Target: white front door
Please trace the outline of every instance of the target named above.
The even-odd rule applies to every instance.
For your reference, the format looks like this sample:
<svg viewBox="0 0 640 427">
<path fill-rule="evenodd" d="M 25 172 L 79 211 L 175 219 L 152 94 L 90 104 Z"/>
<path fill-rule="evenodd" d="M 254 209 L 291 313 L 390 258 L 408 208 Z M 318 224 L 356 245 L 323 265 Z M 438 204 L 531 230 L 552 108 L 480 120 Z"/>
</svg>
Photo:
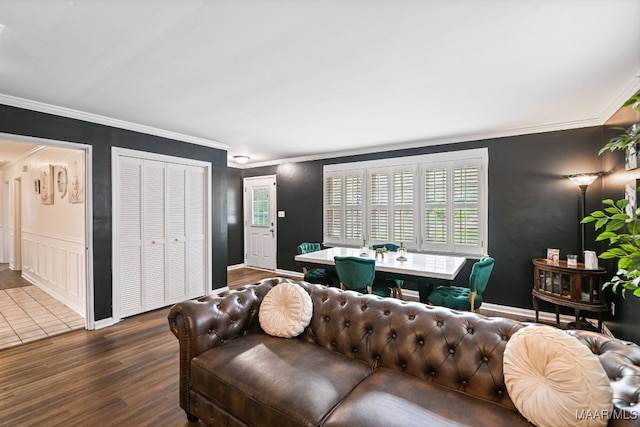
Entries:
<svg viewBox="0 0 640 427">
<path fill-rule="evenodd" d="M 246 266 L 266 269 L 275 271 L 277 266 L 276 257 L 276 237 L 277 233 L 276 208 L 276 180 L 275 176 L 244 178 L 245 252 L 245 262 Z"/>
</svg>

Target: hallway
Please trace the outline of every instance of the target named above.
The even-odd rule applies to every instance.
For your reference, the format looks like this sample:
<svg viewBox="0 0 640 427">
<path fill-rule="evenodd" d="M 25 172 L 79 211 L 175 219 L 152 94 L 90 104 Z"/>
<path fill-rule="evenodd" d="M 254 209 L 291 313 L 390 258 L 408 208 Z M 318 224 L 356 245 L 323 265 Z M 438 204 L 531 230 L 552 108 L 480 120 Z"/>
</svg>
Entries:
<svg viewBox="0 0 640 427">
<path fill-rule="evenodd" d="M 0 350 L 9 347 L 74 330 L 84 328 L 86 322 L 81 316 L 45 292 L 21 278 L 20 272 L 10 270 L 6 264 L 0 264 Z"/>
</svg>

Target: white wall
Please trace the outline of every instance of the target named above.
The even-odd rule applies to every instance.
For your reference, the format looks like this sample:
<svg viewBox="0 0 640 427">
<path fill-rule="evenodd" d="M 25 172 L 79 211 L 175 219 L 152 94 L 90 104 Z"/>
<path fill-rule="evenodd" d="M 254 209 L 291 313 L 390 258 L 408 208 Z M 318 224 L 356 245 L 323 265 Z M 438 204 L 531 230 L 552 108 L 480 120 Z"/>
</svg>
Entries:
<svg viewBox="0 0 640 427">
<path fill-rule="evenodd" d="M 2 182 L 9 180 L 11 192 L 15 178 L 20 177 L 22 185 L 22 274 L 24 278 L 45 290 L 79 313 L 84 316 L 86 311 L 85 203 L 73 204 L 69 202 L 69 193 L 61 198 L 54 176 L 52 188 L 53 204 L 42 204 L 41 195 L 35 192 L 34 180 L 42 179 L 41 173 L 48 170 L 49 165 L 60 165 L 69 168 L 72 159 L 83 151 L 52 147 L 43 147 L 5 168 L 2 178 Z M 13 216 L 14 207 L 10 206 L 10 225 L 15 223 Z M 8 224 L 3 224 L 3 231 L 7 232 Z M 14 199 L 13 194 L 9 196 L 10 205 Z"/>
</svg>

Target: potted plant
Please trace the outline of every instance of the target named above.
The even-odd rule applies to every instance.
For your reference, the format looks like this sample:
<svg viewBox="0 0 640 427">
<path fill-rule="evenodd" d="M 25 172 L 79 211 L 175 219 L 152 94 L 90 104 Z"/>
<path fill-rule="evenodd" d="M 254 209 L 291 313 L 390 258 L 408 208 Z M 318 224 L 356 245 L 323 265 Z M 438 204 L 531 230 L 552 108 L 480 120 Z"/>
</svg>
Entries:
<svg viewBox="0 0 640 427">
<path fill-rule="evenodd" d="M 589 215 L 582 219 L 581 223 L 595 223 L 595 230 L 600 232 L 595 241 L 609 241 L 608 249 L 598 256 L 602 259 L 617 259 L 617 272 L 603 287 L 611 286 L 615 293 L 620 286 L 624 297 L 627 290 L 632 291 L 634 296 L 640 297 L 640 208 L 636 208 L 634 212 L 628 212 L 629 201 L 625 199 L 616 200 L 607 199 L 603 200 L 604 208 L 593 212 Z M 613 138 L 599 151 L 599 155 L 606 151 L 612 151 L 638 148 L 640 141 L 640 127 L 634 124 L 628 128 L 618 128 L 624 132 Z M 623 106 L 632 106 L 635 110 L 640 111 L 640 92 L 627 101 Z"/>
</svg>

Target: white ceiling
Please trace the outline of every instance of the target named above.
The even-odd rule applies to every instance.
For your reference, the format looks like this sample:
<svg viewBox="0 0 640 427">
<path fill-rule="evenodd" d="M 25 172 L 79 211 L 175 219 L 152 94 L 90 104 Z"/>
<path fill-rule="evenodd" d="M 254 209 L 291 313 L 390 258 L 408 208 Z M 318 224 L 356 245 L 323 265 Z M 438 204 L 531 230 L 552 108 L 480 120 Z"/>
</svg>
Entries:
<svg viewBox="0 0 640 427">
<path fill-rule="evenodd" d="M 0 103 L 64 115 L 226 149 L 230 156 L 248 154 L 253 166 L 285 159 L 326 157 L 336 153 L 344 154 L 530 133 L 603 124 L 627 98 L 640 89 L 640 0 L 198 0 L 0 0 Z"/>
</svg>

